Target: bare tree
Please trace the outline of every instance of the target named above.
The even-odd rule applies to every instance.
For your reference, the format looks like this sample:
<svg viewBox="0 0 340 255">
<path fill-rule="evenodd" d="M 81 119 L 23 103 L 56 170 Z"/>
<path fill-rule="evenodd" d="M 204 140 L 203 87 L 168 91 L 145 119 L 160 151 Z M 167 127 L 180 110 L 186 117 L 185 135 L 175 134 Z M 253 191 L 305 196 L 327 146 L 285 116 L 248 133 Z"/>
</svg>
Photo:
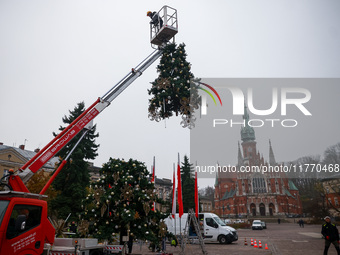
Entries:
<svg viewBox="0 0 340 255">
<path fill-rule="evenodd" d="M 325 170 L 327 169 L 329 171 L 325 171 L 325 176 L 323 180 L 322 191 L 324 201 L 327 205 L 327 207 L 336 211 L 340 213 L 339 205 L 332 203 L 331 198 L 332 196 L 336 197 L 340 197 L 340 181 L 339 179 L 340 175 L 339 171 L 340 159 L 340 143 L 331 146 L 326 149 L 324 153 L 324 158 L 322 162 Z"/>
</svg>

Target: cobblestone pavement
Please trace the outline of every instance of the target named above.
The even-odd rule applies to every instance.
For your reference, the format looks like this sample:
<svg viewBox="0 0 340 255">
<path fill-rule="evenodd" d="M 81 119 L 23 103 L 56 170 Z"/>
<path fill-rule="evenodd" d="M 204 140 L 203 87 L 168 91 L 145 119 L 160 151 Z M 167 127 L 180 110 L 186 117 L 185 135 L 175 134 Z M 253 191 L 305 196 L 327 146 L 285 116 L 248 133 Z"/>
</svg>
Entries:
<svg viewBox="0 0 340 255">
<path fill-rule="evenodd" d="M 231 244 L 227 245 L 215 243 L 206 243 L 205 247 L 209 255 L 255 255 L 259 254 L 292 255 L 316 255 L 323 254 L 324 241 L 321 237 L 321 225 L 307 225 L 303 228 L 300 228 L 297 224 L 291 223 L 275 224 L 277 223 L 269 223 L 266 230 L 238 229 L 239 240 Z M 198 255 L 202 254 L 199 244 L 187 244 L 184 255 L 189 255 L 193 254 Z M 142 254 L 146 255 L 157 254 L 162 254 L 155 252 L 153 253 L 148 250 L 146 245 L 140 246 L 135 244 L 133 250 L 133 254 Z M 181 247 L 172 247 L 167 243 L 166 254 L 180 255 Z M 261 241 L 263 248 L 255 248 L 250 245 L 251 238 L 256 239 L 258 244 L 260 239 Z M 331 246 L 328 253 L 330 255 L 335 255 L 336 252 L 333 246 Z M 267 243 L 268 250 L 264 249 Z M 248 245 L 244 245 L 246 239 Z"/>
</svg>

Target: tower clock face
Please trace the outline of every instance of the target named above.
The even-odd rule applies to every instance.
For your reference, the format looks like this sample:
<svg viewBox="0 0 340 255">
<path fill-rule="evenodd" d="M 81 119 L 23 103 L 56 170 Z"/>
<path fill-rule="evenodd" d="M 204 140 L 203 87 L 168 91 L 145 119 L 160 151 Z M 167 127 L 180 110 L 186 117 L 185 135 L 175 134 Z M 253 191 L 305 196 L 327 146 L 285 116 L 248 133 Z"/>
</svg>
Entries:
<svg viewBox="0 0 340 255">
<path fill-rule="evenodd" d="M 248 147 L 248 152 L 252 152 L 252 148 L 250 147 Z"/>
</svg>

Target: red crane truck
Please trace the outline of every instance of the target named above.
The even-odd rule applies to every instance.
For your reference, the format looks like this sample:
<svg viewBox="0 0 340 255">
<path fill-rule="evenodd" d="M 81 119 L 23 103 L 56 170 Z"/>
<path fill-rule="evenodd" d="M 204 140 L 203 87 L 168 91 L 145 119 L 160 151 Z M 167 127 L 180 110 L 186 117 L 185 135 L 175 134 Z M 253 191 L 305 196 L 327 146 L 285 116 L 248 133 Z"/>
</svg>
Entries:
<svg viewBox="0 0 340 255">
<path fill-rule="evenodd" d="M 163 27 L 156 27 L 150 23 L 150 28 L 151 32 L 150 37 L 152 45 L 158 48 L 132 70 L 102 97 L 98 99 L 75 120 L 32 158 L 15 173 L 12 170 L 7 177 L 7 182 L 1 184 L 5 187 L 4 191 L 0 191 L 0 255 L 7 255 L 72 254 L 92 255 L 101 253 L 102 248 L 98 245 L 96 240 L 90 239 L 75 240 L 71 239 L 66 240 L 55 238 L 55 230 L 48 218 L 47 203 L 43 198 L 45 198 L 44 193 L 65 164 L 68 157 L 63 160 L 58 168 L 45 186 L 39 194 L 32 194 L 25 185 L 28 179 L 42 167 L 53 157 L 70 141 L 83 130 L 85 130 L 82 137 L 86 134 L 86 129 L 90 126 L 93 119 L 102 111 L 126 88 L 136 79 L 156 60 L 161 56 L 164 47 L 169 40 L 173 38 L 178 31 L 177 20 L 177 11 L 169 6 L 163 6 L 158 14 L 163 19 Z M 70 248 L 74 247 L 74 245 L 81 246 L 83 249 L 63 251 L 58 250 L 58 246 L 64 245 Z"/>
</svg>

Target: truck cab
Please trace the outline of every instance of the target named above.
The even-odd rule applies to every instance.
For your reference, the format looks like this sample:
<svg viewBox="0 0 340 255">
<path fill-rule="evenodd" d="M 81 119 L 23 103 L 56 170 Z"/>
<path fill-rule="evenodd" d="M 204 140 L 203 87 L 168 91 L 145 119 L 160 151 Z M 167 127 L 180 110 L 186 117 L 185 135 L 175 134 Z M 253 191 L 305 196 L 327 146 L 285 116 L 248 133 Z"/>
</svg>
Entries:
<svg viewBox="0 0 340 255">
<path fill-rule="evenodd" d="M 19 255 L 30 254 L 34 255 L 43 253 L 44 245 L 46 243 L 54 243 L 55 229 L 49 221 L 47 217 L 47 202 L 41 199 L 46 196 L 22 192 L 8 191 L 0 191 L 0 254 L 6 254 L 10 255 L 14 254 Z"/>
<path fill-rule="evenodd" d="M 220 243 L 229 244 L 233 242 L 238 240 L 238 238 L 237 231 L 233 228 L 229 226 L 226 225 L 216 214 L 210 213 L 200 213 L 202 214 L 198 214 L 198 219 L 200 224 L 203 228 L 203 232 L 205 241 L 219 241 Z"/>
</svg>

